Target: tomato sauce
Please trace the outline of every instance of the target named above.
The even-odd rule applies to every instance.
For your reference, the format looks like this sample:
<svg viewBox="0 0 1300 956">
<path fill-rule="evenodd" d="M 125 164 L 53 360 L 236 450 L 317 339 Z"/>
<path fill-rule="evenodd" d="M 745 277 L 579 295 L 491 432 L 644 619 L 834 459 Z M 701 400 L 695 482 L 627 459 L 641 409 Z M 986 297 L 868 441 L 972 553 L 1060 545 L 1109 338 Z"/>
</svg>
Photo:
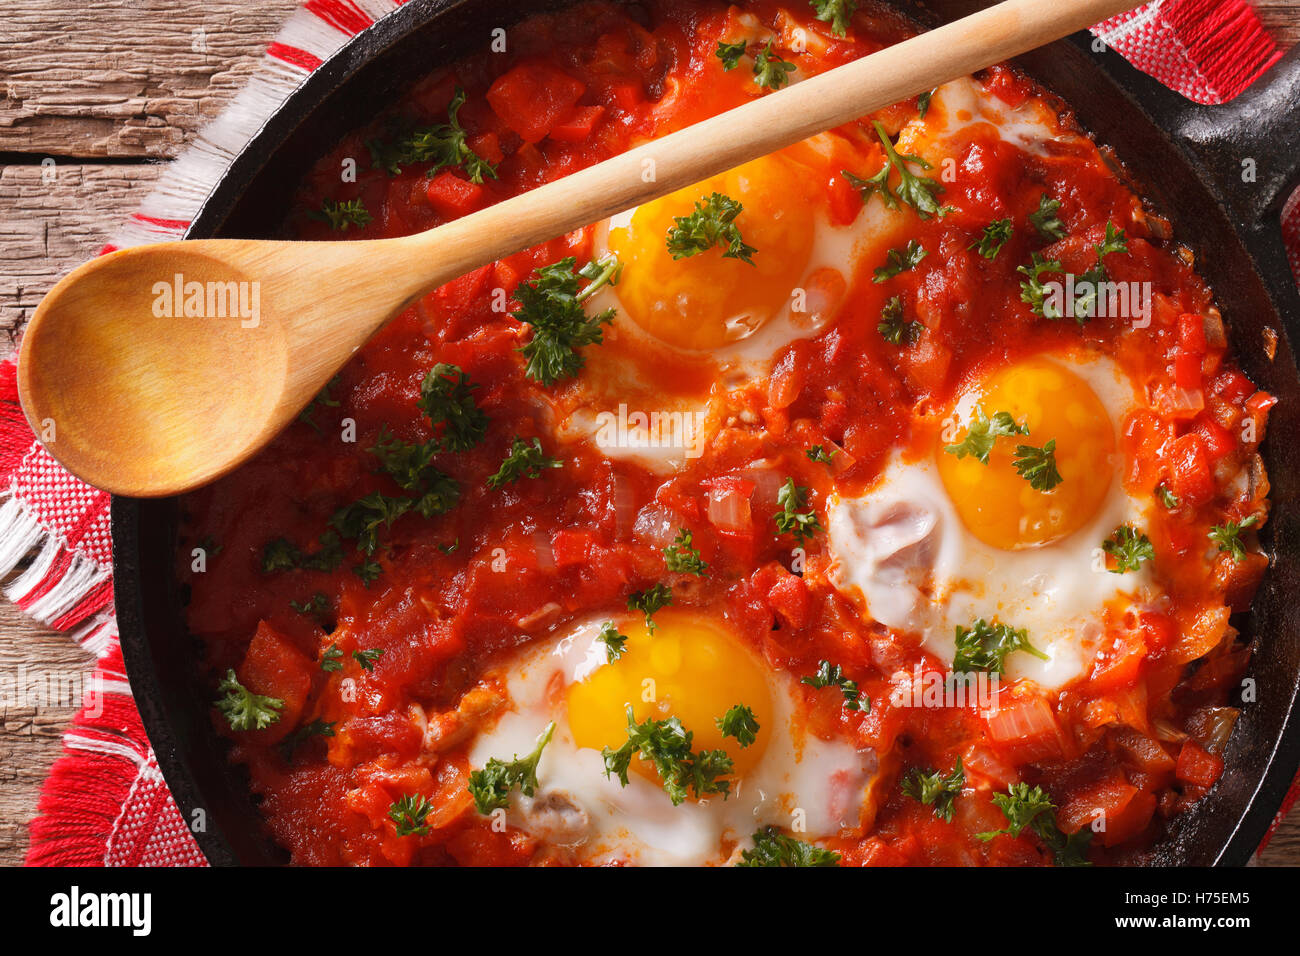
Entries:
<svg viewBox="0 0 1300 956">
<path fill-rule="evenodd" d="M 1267 560 L 1249 551 L 1239 562 L 1206 546 L 1209 527 L 1266 511 L 1267 482 L 1256 453 L 1272 402 L 1232 365 L 1210 292 L 1167 230 L 1089 141 L 1030 155 L 990 133 L 973 135 L 941 197 L 953 213 L 914 222 L 910 233 L 943 265 L 903 276 L 887 290 L 860 274 L 832 326 L 777 351 L 770 376 L 732 395 L 737 416 L 699 460 L 668 478 L 580 445 L 556 445 L 538 404 L 570 395 L 582 377 L 543 387 L 523 374 L 528 330 L 499 306 L 542 265 L 592 256 L 592 230 L 581 230 L 489 265 L 432 292 L 386 326 L 343 370 L 329 390 L 251 463 L 187 499 L 179 572 L 189 587 L 188 625 L 203 641 L 213 686 L 232 668 L 247 688 L 284 701 L 279 720 L 263 730 L 233 731 L 212 712 L 249 774 L 270 834 L 301 864 L 515 865 L 545 860 L 537 841 L 520 830 L 492 831 L 468 799 L 465 742 L 482 716 L 475 702 L 483 667 L 582 613 L 622 610 L 629 594 L 664 580 L 663 553 L 633 532 L 637 511 L 652 503 L 686 517 L 710 574 L 678 593 L 677 606 L 722 607 L 729 625 L 775 670 L 811 674 L 823 658 L 837 661 L 876 702 L 868 712 L 848 711 L 834 694 L 807 694 L 810 731 L 849 739 L 881 756 L 878 805 L 870 827 L 829 842 L 847 864 L 1045 864 L 1052 859 L 1031 835 L 975 838 L 1006 825 L 991 796 L 1023 781 L 1050 794 L 1065 833 L 1091 825 L 1100 807 L 1109 821 L 1088 852 L 1095 863 L 1140 858 L 1176 816 L 1216 783 L 1234 714 L 1229 698 L 1249 659 L 1227 616 L 1248 606 Z M 760 459 L 807 488 L 819 512 L 831 488 L 857 493 L 872 486 L 893 450 L 930 442 L 942 412 L 971 381 L 1022 356 L 1081 343 L 1113 357 L 1153 398 L 1121 424 L 1125 488 L 1147 493 L 1162 483 L 1182 503 L 1148 528 L 1168 600 L 1113 624 L 1113 638 L 1084 678 L 1047 694 L 1025 694 L 990 718 L 971 708 L 891 708 L 891 674 L 943 666 L 908 637 L 867 621 L 826 580 L 827 555 L 815 540 L 799 570 L 769 524 L 776 489 L 751 472 Z M 888 10 L 864 4 L 842 38 L 801 3 L 652 0 L 639 4 L 583 3 L 511 28 L 508 53 L 477 53 L 426 78 L 370 128 L 347 135 L 302 184 L 291 230 L 308 240 L 406 235 L 447 222 L 726 109 L 757 93 L 742 75 L 720 72 L 713 48 L 743 13 L 786 42 L 796 29 L 810 38 L 799 69 L 818 73 L 907 37 L 910 26 Z M 316 551 L 337 510 L 371 493 L 403 494 L 370 451 L 386 431 L 407 442 L 428 441 L 431 426 L 418 405 L 422 379 L 437 362 L 460 366 L 489 422 L 485 438 L 470 450 L 436 455 L 435 464 L 460 486 L 458 506 L 428 519 L 410 511 L 378 531 L 378 576 L 364 581 L 350 541 L 337 568 L 265 570 L 268 543 L 283 539 L 304 555 Z M 1127 230 L 1129 255 L 1113 257 L 1112 278 L 1153 283 L 1152 323 L 1137 336 L 1119 319 L 1047 322 L 1023 306 L 1017 264 L 1042 245 L 1020 229 L 993 264 L 969 252 L 970 228 L 1033 204 L 1044 191 L 1060 199 L 1069 234 L 1045 251 L 1082 273 L 1107 221 Z M 428 175 L 430 162 L 406 163 L 396 175 L 371 163 L 367 143 L 389 136 L 394 123 L 442 124 L 458 88 L 467 146 L 498 173 L 475 184 L 458 165 Z M 949 767 L 961 755 L 968 779 L 950 823 L 898 790 L 908 767 Z M 883 159 L 869 120 L 894 130 L 919 109 L 913 99 L 837 131 L 857 170 L 876 170 Z M 494 490 L 486 486 L 516 437 L 539 440 L 562 466 Z M 875 331 L 882 307 L 901 288 L 916 301 L 927 333 L 915 349 L 898 349 Z M 1010 67 L 996 67 L 979 76 L 987 95 L 1011 106 L 1042 97 L 1071 122 L 1068 110 Z M 426 834 L 398 837 L 388 809 L 410 793 L 433 804 Z M 817 183 L 833 216 L 852 222 L 863 201 L 841 173 Z M 711 497 L 747 497 L 755 519 L 748 528 L 719 528 L 709 520 Z M 341 232 L 309 215 L 327 202 L 361 201 L 371 220 Z M 843 451 L 834 470 L 809 460 L 803 450 L 820 442 Z M 666 388 L 697 389 L 701 373 L 685 364 Z M 294 736 L 314 719 L 332 724 L 333 736 Z M 339 670 L 320 667 L 329 647 L 343 652 Z M 206 568 L 195 573 L 191 548 L 206 548 Z M 367 669 L 351 654 L 382 651 Z M 339 174 L 354 159 L 354 182 Z"/>
</svg>

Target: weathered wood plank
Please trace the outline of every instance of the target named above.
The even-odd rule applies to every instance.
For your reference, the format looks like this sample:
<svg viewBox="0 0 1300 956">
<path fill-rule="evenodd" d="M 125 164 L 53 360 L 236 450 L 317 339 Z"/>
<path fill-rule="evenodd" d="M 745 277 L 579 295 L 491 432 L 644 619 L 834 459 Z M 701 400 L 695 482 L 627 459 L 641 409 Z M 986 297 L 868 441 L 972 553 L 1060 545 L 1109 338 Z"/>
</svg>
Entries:
<svg viewBox="0 0 1300 956">
<path fill-rule="evenodd" d="M 152 164 L 125 165 L 98 165 L 10 166 L 0 169 L 0 354 L 7 354 L 17 332 L 26 322 L 46 291 L 72 267 L 94 256 L 111 233 L 132 213 L 156 180 L 163 167 Z"/>
<path fill-rule="evenodd" d="M 245 84 L 270 39 L 297 4 L 294 0 L 208 0 L 196 5 L 164 0 L 97 0 L 69 5 L 65 0 L 24 0 L 6 4 L 4 24 L 0 27 L 0 150 L 74 157 L 128 156 L 171 157 Z"/>
<path fill-rule="evenodd" d="M 59 752 L 59 738 L 81 704 L 75 690 L 86 682 L 94 661 L 67 638 L 31 621 L 14 606 L 0 602 L 0 865 L 20 864 L 27 847 L 27 824 L 35 811 L 40 788 Z"/>
</svg>

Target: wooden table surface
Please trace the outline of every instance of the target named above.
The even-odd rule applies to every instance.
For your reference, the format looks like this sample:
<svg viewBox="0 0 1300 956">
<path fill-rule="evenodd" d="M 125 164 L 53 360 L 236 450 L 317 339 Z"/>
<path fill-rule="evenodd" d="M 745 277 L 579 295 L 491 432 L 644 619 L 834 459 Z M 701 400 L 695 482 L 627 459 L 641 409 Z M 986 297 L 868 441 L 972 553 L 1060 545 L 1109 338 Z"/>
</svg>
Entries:
<svg viewBox="0 0 1300 956">
<path fill-rule="evenodd" d="M 44 293 L 62 275 L 94 254 L 114 227 L 138 206 L 162 169 L 226 103 L 256 67 L 260 54 L 298 0 L 206 0 L 199 4 L 169 0 L 8 0 L 0 28 L 0 354 L 5 354 Z M 13 707 L 0 698 L 0 864 L 20 864 L 27 845 L 26 825 L 34 812 L 39 787 L 59 751 L 59 737 L 75 706 Z M 29 673 L 81 674 L 93 663 L 64 636 L 33 623 L 0 597 L 0 677 L 15 677 L 23 664 Z M 1300 2 L 1256 0 L 1263 22 L 1285 47 L 1300 41 Z M 1262 857 L 1265 865 L 1300 865 L 1300 814 L 1296 812 Z M 56 162 L 55 183 L 43 183 L 41 162 L 49 157 Z"/>
</svg>

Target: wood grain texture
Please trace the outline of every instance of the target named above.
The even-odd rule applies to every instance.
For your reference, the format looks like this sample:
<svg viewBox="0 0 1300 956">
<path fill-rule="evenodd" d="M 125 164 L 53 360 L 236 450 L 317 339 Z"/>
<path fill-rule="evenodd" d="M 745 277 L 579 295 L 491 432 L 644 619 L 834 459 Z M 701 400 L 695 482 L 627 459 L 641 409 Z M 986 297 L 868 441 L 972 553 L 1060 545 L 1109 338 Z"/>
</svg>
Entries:
<svg viewBox="0 0 1300 956">
<path fill-rule="evenodd" d="M 149 159 L 174 157 L 206 119 L 216 114 L 248 74 L 296 0 L 207 0 L 194 6 L 174 0 L 96 0 L 75 4 L 67 0 L 8 0 L 0 27 L 0 154 L 0 213 L 0 336 L 0 355 L 52 281 L 93 255 L 122 218 L 136 206 L 158 174 L 156 166 L 60 162 L 57 186 L 45 191 L 31 168 L 45 156 Z M 0 708 L 0 866 L 20 863 L 27 847 L 26 824 L 34 812 L 39 786 L 59 752 L 59 736 L 74 707 Z M 90 664 L 66 637 L 34 623 L 0 598 L 0 677 L 26 661 L 29 669 L 64 672 Z M 1284 47 L 1300 42 L 1300 4 L 1292 0 L 1255 0 L 1262 20 Z M 1262 865 L 1300 865 L 1300 815 L 1298 811 L 1285 823 L 1261 858 Z M 205 58 L 191 50 L 194 29 L 204 28 L 212 55 Z"/>
<path fill-rule="evenodd" d="M 113 156 L 171 157 L 241 88 L 255 67 L 266 44 L 296 5 L 296 0 L 206 0 L 198 4 L 168 0 L 95 0 L 71 3 L 66 0 L 10 0 L 0 32 L 0 150 L 82 158 Z"/>
</svg>

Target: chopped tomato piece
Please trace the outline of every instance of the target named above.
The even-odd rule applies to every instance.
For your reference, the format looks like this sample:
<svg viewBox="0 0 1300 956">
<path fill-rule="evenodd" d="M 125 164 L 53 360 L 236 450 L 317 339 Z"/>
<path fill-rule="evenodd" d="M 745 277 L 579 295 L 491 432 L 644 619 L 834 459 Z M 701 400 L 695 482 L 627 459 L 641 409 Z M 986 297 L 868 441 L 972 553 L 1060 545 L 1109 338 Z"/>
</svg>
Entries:
<svg viewBox="0 0 1300 956">
<path fill-rule="evenodd" d="M 487 100 L 496 114 L 528 144 L 539 143 L 577 103 L 585 91 L 585 84 L 548 62 L 537 60 L 522 62 L 497 79 L 488 91 Z"/>
<path fill-rule="evenodd" d="M 1147 653 L 1146 645 L 1141 633 L 1125 631 L 1116 635 L 1111 646 L 1100 654 L 1094 666 L 1091 678 L 1094 689 L 1102 692 L 1130 685 L 1137 680 L 1141 664 Z"/>
<path fill-rule="evenodd" d="M 1195 506 L 1209 501 L 1215 493 L 1215 484 L 1202 438 L 1198 434 L 1190 433 L 1178 438 L 1171 444 L 1169 454 L 1169 479 L 1170 489 L 1184 504 Z"/>
<path fill-rule="evenodd" d="M 1061 756 L 1063 752 L 1061 729 L 1050 705 L 1042 697 L 1030 696 L 1011 701 L 986 712 L 982 716 L 990 737 L 1004 753 L 1012 754 L 1017 762 L 1027 762 Z"/>
<path fill-rule="evenodd" d="M 1177 761 L 1175 775 L 1180 780 L 1207 788 L 1213 785 L 1221 776 L 1224 764 L 1222 758 L 1208 752 L 1195 742 L 1189 740 L 1184 742 Z"/>
<path fill-rule="evenodd" d="M 1207 343 L 1204 330 L 1204 319 L 1199 314 L 1189 313 L 1179 315 L 1178 322 L 1179 344 L 1180 349 L 1198 356 L 1204 355 L 1207 349 Z"/>
<path fill-rule="evenodd" d="M 552 537 L 551 546 L 555 563 L 558 569 L 588 563 L 596 537 L 593 532 L 566 529 L 556 532 Z"/>
<path fill-rule="evenodd" d="M 1201 355 L 1179 348 L 1175 353 L 1174 375 L 1175 383 L 1179 388 L 1188 389 L 1199 389 L 1202 384 Z"/>
<path fill-rule="evenodd" d="M 1194 432 L 1201 437 L 1207 455 L 1211 462 L 1217 461 L 1235 450 L 1237 446 L 1237 442 L 1233 434 L 1219 424 L 1205 412 L 1195 419 L 1193 427 Z"/>
<path fill-rule="evenodd" d="M 552 140 L 564 142 L 579 142 L 588 138 L 606 111 L 606 107 L 599 105 L 577 107 L 569 117 L 559 123 L 551 130 L 549 135 Z"/>
<path fill-rule="evenodd" d="M 426 191 L 430 202 L 438 213 L 445 218 L 458 218 L 482 207 L 486 198 L 485 191 L 481 185 L 473 183 L 449 171 L 443 171 L 429 181 Z"/>
<path fill-rule="evenodd" d="M 262 620 L 250 644 L 237 675 L 241 683 L 251 692 L 281 700 L 284 706 L 279 709 L 280 719 L 263 730 L 255 731 L 261 739 L 268 742 L 281 739 L 296 728 L 302 716 L 310 688 L 314 663 L 283 634 Z"/>
</svg>

